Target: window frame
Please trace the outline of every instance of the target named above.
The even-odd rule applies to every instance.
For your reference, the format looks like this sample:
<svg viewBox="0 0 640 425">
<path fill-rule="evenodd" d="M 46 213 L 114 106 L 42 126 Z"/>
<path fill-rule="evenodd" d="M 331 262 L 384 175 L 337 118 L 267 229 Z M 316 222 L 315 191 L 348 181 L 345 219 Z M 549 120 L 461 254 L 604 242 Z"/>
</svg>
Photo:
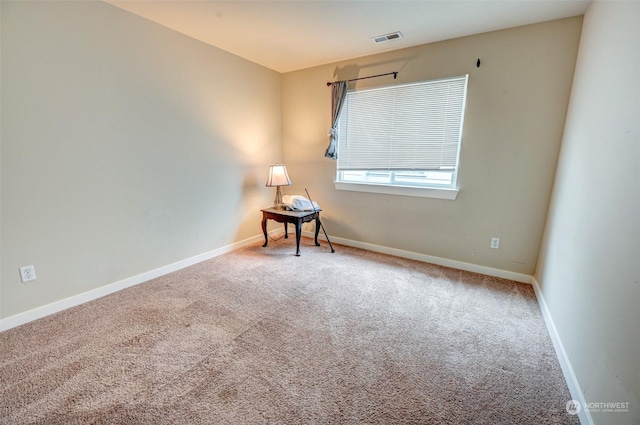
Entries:
<svg viewBox="0 0 640 425">
<path fill-rule="evenodd" d="M 348 170 L 339 168 L 339 158 L 336 164 L 336 175 L 334 183 L 336 189 L 341 190 L 423 197 L 452 200 L 456 199 L 459 192 L 458 179 L 457 180 L 460 164 L 460 157 L 465 114 L 469 74 L 397 85 L 376 87 L 359 90 L 351 90 L 347 94 L 359 91 L 381 90 L 406 87 L 414 85 L 424 85 L 442 82 L 450 82 L 464 80 L 461 103 L 461 108 L 457 138 L 457 147 L 455 163 L 455 167 L 449 168 L 451 172 L 451 183 L 440 183 L 428 180 L 428 173 L 447 173 L 446 167 L 436 171 L 427 169 L 392 169 L 384 170 L 362 169 Z M 401 172 L 425 173 L 425 183 L 410 183 L 398 184 L 396 180 L 396 174 Z M 359 173 L 364 173 L 362 180 L 345 180 L 343 176 L 344 172 Z M 372 181 L 375 174 L 388 174 L 387 181 Z M 338 148 L 339 150 L 340 139 L 338 139 Z"/>
</svg>

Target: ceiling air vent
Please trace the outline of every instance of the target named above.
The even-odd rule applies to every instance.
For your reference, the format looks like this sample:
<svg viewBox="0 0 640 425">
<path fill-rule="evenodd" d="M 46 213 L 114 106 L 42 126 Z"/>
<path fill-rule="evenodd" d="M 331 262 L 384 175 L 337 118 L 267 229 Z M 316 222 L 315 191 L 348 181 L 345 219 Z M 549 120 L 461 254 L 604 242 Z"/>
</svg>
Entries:
<svg viewBox="0 0 640 425">
<path fill-rule="evenodd" d="M 403 36 L 401 32 L 398 31 L 396 32 L 374 37 L 371 39 L 376 43 L 386 42 L 387 41 L 402 38 Z"/>
</svg>

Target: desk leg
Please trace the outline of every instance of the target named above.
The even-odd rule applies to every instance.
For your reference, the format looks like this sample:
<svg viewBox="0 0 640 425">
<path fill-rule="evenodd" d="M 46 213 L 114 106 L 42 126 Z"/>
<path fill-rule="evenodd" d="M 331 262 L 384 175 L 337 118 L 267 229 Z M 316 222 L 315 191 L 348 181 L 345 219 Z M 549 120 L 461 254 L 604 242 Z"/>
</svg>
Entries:
<svg viewBox="0 0 640 425">
<path fill-rule="evenodd" d="M 302 221 L 303 220 L 299 219 L 296 222 L 296 256 L 300 256 L 300 245 L 302 226 Z"/>
<path fill-rule="evenodd" d="M 264 233 L 265 241 L 262 247 L 266 247 L 268 244 L 267 224 L 267 218 L 265 217 L 263 217 L 262 224 L 261 222 L 263 233 Z"/>
<path fill-rule="evenodd" d="M 319 214 L 316 214 L 315 223 L 315 237 L 314 241 L 316 246 L 320 246 L 320 244 L 318 241 L 318 236 L 321 224 L 319 218 Z"/>
<path fill-rule="evenodd" d="M 284 229 L 285 233 L 284 238 L 287 239 L 288 239 L 288 224 L 286 221 L 284 224 Z"/>
</svg>

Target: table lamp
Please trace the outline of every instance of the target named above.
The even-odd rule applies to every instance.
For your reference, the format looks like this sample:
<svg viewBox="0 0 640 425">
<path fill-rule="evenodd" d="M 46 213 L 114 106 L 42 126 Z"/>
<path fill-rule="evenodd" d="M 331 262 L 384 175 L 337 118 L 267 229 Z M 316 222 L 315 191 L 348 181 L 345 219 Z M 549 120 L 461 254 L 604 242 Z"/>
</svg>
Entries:
<svg viewBox="0 0 640 425">
<path fill-rule="evenodd" d="M 276 187 L 276 196 L 275 196 L 273 208 L 279 210 L 283 210 L 282 201 L 281 186 L 286 186 L 293 185 L 287 173 L 286 166 L 280 164 L 276 164 L 270 166 L 269 178 L 266 184 L 267 187 Z"/>
</svg>

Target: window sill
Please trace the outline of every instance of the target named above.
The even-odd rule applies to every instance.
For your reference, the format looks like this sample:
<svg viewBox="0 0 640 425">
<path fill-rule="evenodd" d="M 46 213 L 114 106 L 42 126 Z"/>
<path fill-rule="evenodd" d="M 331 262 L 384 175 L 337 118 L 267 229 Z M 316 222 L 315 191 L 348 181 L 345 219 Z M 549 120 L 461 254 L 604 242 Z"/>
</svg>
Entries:
<svg viewBox="0 0 640 425">
<path fill-rule="evenodd" d="M 455 200 L 459 191 L 458 189 L 438 188 L 430 188 L 411 186 L 400 186 L 382 185 L 366 183 L 348 183 L 335 181 L 334 183 L 337 190 L 355 191 L 362 192 L 377 193 L 404 196 L 422 197 L 449 200 Z"/>
</svg>

